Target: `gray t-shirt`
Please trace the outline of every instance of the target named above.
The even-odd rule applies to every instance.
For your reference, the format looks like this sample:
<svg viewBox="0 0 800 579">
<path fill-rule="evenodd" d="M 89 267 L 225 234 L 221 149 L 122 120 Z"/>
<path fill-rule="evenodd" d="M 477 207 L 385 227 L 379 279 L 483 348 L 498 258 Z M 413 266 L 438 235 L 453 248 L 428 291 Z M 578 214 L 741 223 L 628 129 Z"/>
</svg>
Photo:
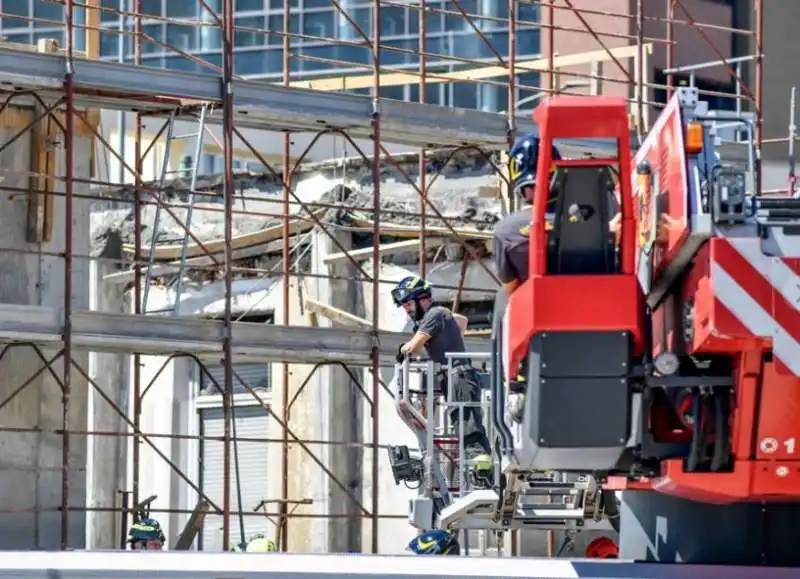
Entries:
<svg viewBox="0 0 800 579">
<path fill-rule="evenodd" d="M 493 255 L 498 277 L 502 283 L 509 283 L 514 281 L 523 282 L 529 277 L 529 239 L 532 216 L 532 208 L 528 206 L 522 210 L 509 214 L 497 224 L 494 230 L 494 236 Z"/>
<path fill-rule="evenodd" d="M 457 353 L 466 351 L 463 335 L 450 309 L 434 303 L 425 313 L 423 317 L 414 328 L 415 332 L 421 332 L 431 337 L 425 346 L 430 359 L 440 364 L 447 365 L 447 360 L 445 354 L 449 352 Z"/>
<path fill-rule="evenodd" d="M 528 206 L 520 210 L 508 215 L 497 224 L 494 231 L 493 257 L 498 277 L 502 283 L 509 283 L 516 280 L 521 283 L 527 280 L 529 276 L 530 231 L 532 222 L 532 207 Z M 554 220 L 554 214 L 548 212 L 545 217 L 548 224 L 552 224 Z"/>
</svg>

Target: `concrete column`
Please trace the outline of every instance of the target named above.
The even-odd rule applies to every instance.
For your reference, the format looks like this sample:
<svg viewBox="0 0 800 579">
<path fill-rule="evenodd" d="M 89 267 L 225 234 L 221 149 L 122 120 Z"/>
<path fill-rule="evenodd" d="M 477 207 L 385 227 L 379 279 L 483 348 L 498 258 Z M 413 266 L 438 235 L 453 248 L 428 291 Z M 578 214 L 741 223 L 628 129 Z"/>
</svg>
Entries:
<svg viewBox="0 0 800 579">
<path fill-rule="evenodd" d="M 0 514 L 0 549 L 58 549 L 61 541 L 62 455 L 63 436 L 55 432 L 63 426 L 61 387 L 50 372 L 44 371 L 0 410 L 0 426 L 37 430 L 33 432 L 0 432 L 0 513 L 11 512 L 15 514 Z M 63 308 L 65 263 L 57 254 L 65 250 L 64 196 L 53 197 L 54 221 L 50 242 L 30 243 L 26 233 L 27 196 L 14 191 L 26 191 L 30 179 L 23 173 L 31 166 L 32 140 L 30 131 L 0 153 L 0 167 L 3 171 L 3 185 L 8 188 L 0 194 L 0 303 Z M 33 347 L 19 346 L 8 351 L 0 362 L 0 400 L 5 400 L 43 366 Z M 85 505 L 86 436 L 73 434 L 70 438 L 68 506 L 79 509 Z M 71 430 L 86 431 L 87 383 L 74 369 L 71 373 L 71 387 L 69 421 Z M 87 256 L 89 248 L 89 201 L 75 199 L 73 206 L 73 252 Z M 73 288 L 71 300 L 74 308 L 87 309 L 89 304 L 89 268 L 86 259 L 75 259 L 72 272 Z M 0 142 L 7 142 L 32 120 L 32 111 L 9 108 L 0 117 Z M 91 141 L 86 135 L 76 135 L 74 140 L 75 178 L 90 178 Z M 78 510 L 70 512 L 68 524 L 69 547 L 82 548 L 85 542 L 85 513 Z M 55 175 L 64 176 L 64 145 L 56 145 L 49 154 L 55 155 Z M 73 361 L 87 369 L 87 353 L 73 352 Z M 62 359 L 53 364 L 54 373 L 61 378 L 64 366 Z M 55 191 L 64 192 L 64 182 L 53 179 L 51 185 Z M 75 193 L 88 194 L 88 186 L 75 183 Z M 43 351 L 45 357 L 52 357 L 57 349 Z"/>
<path fill-rule="evenodd" d="M 320 394 L 314 397 L 327 412 L 327 417 L 320 419 L 320 425 L 328 431 L 321 433 L 330 440 L 355 444 L 363 442 L 362 425 L 365 401 L 357 386 L 343 368 L 332 366 L 318 370 L 322 383 L 318 386 Z M 315 240 L 314 269 L 333 278 L 318 280 L 316 298 L 333 306 L 359 316 L 364 316 L 361 284 L 354 280 L 361 275 L 350 262 L 338 263 L 327 266 L 322 262 L 326 255 L 341 251 L 325 233 L 318 233 Z M 329 519 L 327 537 L 327 551 L 332 552 L 360 552 L 362 547 L 361 534 L 362 528 L 361 511 L 346 493 L 331 481 L 326 479 L 329 512 L 338 515 L 348 515 L 353 518 L 343 518 Z M 363 448 L 352 446 L 328 446 L 327 451 L 327 465 L 340 481 L 356 496 L 361 497 L 363 490 Z M 337 239 L 344 248 L 351 247 L 351 235 L 347 233 L 337 233 Z"/>
<path fill-rule="evenodd" d="M 122 436 L 93 436 L 89 439 L 90 451 L 87 463 L 88 507 L 107 509 L 117 506 L 118 491 L 126 489 L 126 461 L 129 438 Z M 129 303 L 125 296 L 123 284 L 103 282 L 104 276 L 119 271 L 121 263 L 104 260 L 121 258 L 122 241 L 119 235 L 113 234 L 107 241 L 105 246 L 98 256 L 102 261 L 91 262 L 92 288 L 91 310 L 112 313 L 130 313 Z M 126 354 L 92 353 L 90 357 L 90 374 L 107 395 L 117 404 L 122 411 L 128 413 L 130 374 L 130 356 Z M 119 513 L 102 510 L 87 513 L 87 548 L 106 549 L 118 548 L 121 518 Z M 89 430 L 99 432 L 126 432 L 128 427 L 120 413 L 106 402 L 94 388 L 89 389 Z"/>
</svg>

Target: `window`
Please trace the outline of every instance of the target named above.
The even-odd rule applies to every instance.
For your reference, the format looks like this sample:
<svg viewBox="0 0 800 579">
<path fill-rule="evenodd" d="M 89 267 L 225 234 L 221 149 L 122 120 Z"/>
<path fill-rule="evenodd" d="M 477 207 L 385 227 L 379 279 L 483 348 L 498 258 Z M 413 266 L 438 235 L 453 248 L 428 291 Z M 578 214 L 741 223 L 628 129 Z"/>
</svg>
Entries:
<svg viewBox="0 0 800 579">
<path fill-rule="evenodd" d="M 235 7 L 236 12 L 250 11 L 259 11 L 263 9 L 264 0 L 236 0 Z"/>
<path fill-rule="evenodd" d="M 303 34 L 313 36 L 324 38 L 332 38 L 335 36 L 334 31 L 334 13 L 330 10 L 322 12 L 307 12 L 303 14 Z"/>
<path fill-rule="evenodd" d="M 166 5 L 166 16 L 173 18 L 196 18 L 198 9 L 201 5 L 198 3 L 172 0 L 172 1 L 167 0 L 165 3 Z M 204 10 L 204 7 L 199 9 Z"/>
<path fill-rule="evenodd" d="M 516 50 L 518 57 L 536 57 L 540 52 L 541 47 L 540 32 L 538 29 L 529 29 L 518 29 L 516 34 L 517 42 Z"/>
<path fill-rule="evenodd" d="M 100 57 L 118 57 L 120 48 L 119 43 L 120 35 L 112 32 L 100 32 Z"/>
<path fill-rule="evenodd" d="M 148 15 L 161 16 L 162 14 L 161 7 L 162 9 L 162 4 L 161 0 L 141 0 L 140 5 L 140 12 L 144 15 Z"/>
<path fill-rule="evenodd" d="M 206 175 L 210 175 L 215 173 L 216 156 L 213 154 L 204 154 L 201 169 L 201 173 Z"/>
<path fill-rule="evenodd" d="M 473 30 L 470 20 L 462 14 L 453 4 L 449 4 L 446 9 L 456 14 L 445 14 L 445 26 L 448 31 Z M 499 25 L 496 23 L 480 19 L 481 11 L 478 5 L 478 0 L 459 0 L 460 7 L 468 14 L 479 16 L 471 19 L 473 24 L 480 29 L 488 28 L 493 25 Z M 494 0 L 498 3 L 504 3 L 504 0 Z"/>
<path fill-rule="evenodd" d="M 124 11 L 126 8 L 126 4 L 125 0 L 101 0 L 100 7 L 103 8 L 113 9 L 115 11 L 107 10 L 109 11 L 103 10 L 100 15 L 101 23 L 117 22 L 120 18 L 119 11 Z"/>
<path fill-rule="evenodd" d="M 176 70 L 188 72 L 196 72 L 198 68 L 198 64 L 193 60 L 180 56 L 174 57 L 164 57 L 164 67 L 171 70 Z"/>
<path fill-rule="evenodd" d="M 2 10 L 5 14 L 25 16 L 29 16 L 29 9 L 28 0 L 4 0 L 2 4 Z M 29 21 L 11 18 L 2 18 L 2 27 L 4 31 L 10 29 L 29 28 L 30 26 Z M 30 42 L 26 40 L 22 42 Z M 16 42 L 20 40 L 13 40 Z"/>
<path fill-rule="evenodd" d="M 149 24 L 147 25 L 143 25 L 142 30 L 144 34 L 152 38 L 156 41 L 164 42 L 164 26 L 160 24 Z M 164 47 L 143 37 L 142 40 L 142 52 L 146 54 L 161 53 L 165 51 Z"/>
<path fill-rule="evenodd" d="M 349 8 L 347 11 L 349 17 L 369 39 L 372 34 L 372 23 L 371 10 L 368 8 Z M 353 40 L 364 40 L 360 31 L 356 28 L 343 16 L 339 15 L 339 37 L 344 39 Z"/>
<path fill-rule="evenodd" d="M 531 4 L 518 3 L 517 6 L 517 20 L 524 22 L 539 22 L 540 16 L 539 6 Z"/>
<path fill-rule="evenodd" d="M 2 10 L 5 14 L 24 16 L 30 16 L 28 0 L 4 0 L 2 3 Z"/>
<path fill-rule="evenodd" d="M 235 32 L 235 40 L 234 42 L 236 47 L 249 46 L 260 46 L 267 44 L 266 35 L 262 32 L 258 32 L 251 30 L 246 30 L 238 31 Z M 235 26 L 239 26 L 245 28 L 263 30 L 265 27 L 265 21 L 264 17 L 257 17 L 238 18 L 235 19 Z"/>
<path fill-rule="evenodd" d="M 386 87 L 380 87 L 380 97 L 389 99 L 398 100 L 404 100 L 405 91 L 403 86 L 390 86 Z"/>
<path fill-rule="evenodd" d="M 234 54 L 234 65 L 235 73 L 241 75 L 253 75 L 280 74 L 283 68 L 282 51 L 279 49 L 275 50 L 269 49 L 268 50 L 248 51 L 239 51 Z"/>
<path fill-rule="evenodd" d="M 695 78 L 694 85 L 701 91 L 710 91 L 729 94 L 731 97 L 704 94 L 701 92 L 700 97 L 701 100 L 707 102 L 710 110 L 723 110 L 730 111 L 735 110 L 736 106 L 735 93 L 735 82 L 721 83 L 705 80 L 701 78 Z M 654 100 L 658 103 L 666 103 L 667 99 L 667 89 L 659 88 L 654 89 Z M 673 75 L 673 86 L 689 85 L 690 80 L 688 75 Z M 654 83 L 657 85 L 666 85 L 667 79 L 662 70 L 656 70 L 654 76 Z"/>
<path fill-rule="evenodd" d="M 166 42 L 172 47 L 187 52 L 192 52 L 196 49 L 195 28 L 193 27 L 174 24 L 167 24 Z"/>
<path fill-rule="evenodd" d="M 283 41 L 282 36 L 284 24 L 283 23 L 283 15 L 269 15 L 267 21 L 267 30 L 277 33 L 275 34 L 268 35 L 268 43 L 272 45 L 281 45 Z M 289 33 L 300 33 L 300 15 L 295 13 L 290 16 L 290 26 Z M 293 44 L 297 42 L 297 39 L 292 39 Z"/>
<path fill-rule="evenodd" d="M 473 84 L 459 83 L 450 83 L 448 87 L 450 94 L 449 99 L 453 106 L 459 108 L 474 109 L 478 108 L 478 89 L 482 87 Z"/>
<path fill-rule="evenodd" d="M 37 1 L 33 6 L 35 18 L 49 20 L 56 22 L 62 22 L 64 19 L 64 6 L 47 2 Z M 45 22 L 40 23 L 36 22 L 34 26 L 50 26 L 53 24 L 43 23 Z"/>
<path fill-rule="evenodd" d="M 380 13 L 380 31 L 382 37 L 388 37 L 401 35 L 405 34 L 406 9 L 392 6 L 381 6 Z"/>
<path fill-rule="evenodd" d="M 418 56 L 391 50 L 387 50 L 387 47 L 396 48 L 406 50 L 414 50 L 418 48 L 418 41 L 416 38 L 408 39 L 387 40 L 381 42 L 380 57 L 382 65 L 395 66 L 410 63 L 414 63 L 418 62 Z"/>
</svg>

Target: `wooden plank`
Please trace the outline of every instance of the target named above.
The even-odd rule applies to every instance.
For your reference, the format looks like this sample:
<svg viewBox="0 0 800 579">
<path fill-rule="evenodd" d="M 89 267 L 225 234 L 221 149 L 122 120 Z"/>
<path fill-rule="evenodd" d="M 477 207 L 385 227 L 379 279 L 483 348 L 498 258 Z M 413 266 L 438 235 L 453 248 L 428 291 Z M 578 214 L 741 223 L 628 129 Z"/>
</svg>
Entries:
<svg viewBox="0 0 800 579">
<path fill-rule="evenodd" d="M 373 253 L 373 247 L 366 247 L 345 252 L 331 253 L 322 260 L 324 264 L 331 264 L 349 261 L 351 257 L 354 261 L 364 261 L 372 259 Z M 395 255 L 417 251 L 420 245 L 420 239 L 412 239 L 403 241 L 382 244 L 378 247 L 380 256 Z M 435 247 L 445 242 L 444 238 L 426 238 L 426 247 Z M 383 232 L 384 227 L 382 224 L 381 228 Z"/>
<path fill-rule="evenodd" d="M 315 299 L 311 298 L 306 298 L 304 302 L 304 307 L 310 312 L 346 326 L 356 327 L 364 329 L 372 329 L 372 323 L 365 319 Z M 317 324 L 315 319 L 313 325 Z"/>
<path fill-rule="evenodd" d="M 491 240 L 493 236 L 492 231 L 482 231 L 472 228 L 455 228 L 451 229 L 444 227 L 435 227 L 428 225 L 426 228 L 426 234 L 430 236 L 443 237 L 452 239 L 457 237 L 463 239 L 486 240 Z M 380 228 L 382 234 L 400 237 L 418 237 L 420 232 L 419 226 L 407 226 L 391 224 L 381 224 Z M 362 218 L 354 217 L 352 221 L 352 227 L 371 231 L 373 221 Z"/>
<path fill-rule="evenodd" d="M 611 55 L 618 60 L 633 58 L 638 54 L 636 45 L 613 48 L 609 50 L 599 50 L 560 56 L 553 59 L 553 67 L 567 67 L 596 62 L 609 61 L 613 60 Z M 369 88 L 373 85 L 373 75 L 364 75 L 344 76 L 291 82 L 290 86 L 325 91 L 351 90 Z M 481 80 L 508 75 L 507 67 L 492 65 L 493 66 L 477 67 L 455 72 L 429 73 L 426 77 L 426 83 L 430 84 L 459 82 Z M 400 86 L 419 83 L 420 75 L 417 70 L 407 72 L 382 73 L 380 79 L 381 86 Z M 537 59 L 521 59 L 516 62 L 519 73 L 528 72 L 544 72 L 549 68 L 548 58 Z M 643 46 L 646 53 L 652 53 L 652 43 L 648 43 Z"/>
<path fill-rule="evenodd" d="M 239 249 L 266 243 L 272 240 L 281 238 L 283 234 L 283 223 L 279 222 L 269 227 L 253 232 L 238 235 L 233 237 L 232 242 L 233 249 Z M 159 261 L 180 259 L 182 244 L 156 246 L 154 259 Z M 316 225 L 314 220 L 307 216 L 298 216 L 291 220 L 289 226 L 289 236 L 310 231 Z M 212 254 L 223 253 L 225 246 L 224 237 L 203 242 L 205 249 Z M 198 257 L 206 254 L 202 247 L 192 240 L 187 246 L 187 257 Z M 123 244 L 123 251 L 129 255 L 135 254 L 135 244 Z M 145 257 L 149 255 L 149 245 L 143 242 L 140 257 Z M 327 209 L 319 209 L 312 213 L 318 220 L 324 215 Z M 195 211 L 201 211 L 203 208 L 195 208 Z"/>
</svg>

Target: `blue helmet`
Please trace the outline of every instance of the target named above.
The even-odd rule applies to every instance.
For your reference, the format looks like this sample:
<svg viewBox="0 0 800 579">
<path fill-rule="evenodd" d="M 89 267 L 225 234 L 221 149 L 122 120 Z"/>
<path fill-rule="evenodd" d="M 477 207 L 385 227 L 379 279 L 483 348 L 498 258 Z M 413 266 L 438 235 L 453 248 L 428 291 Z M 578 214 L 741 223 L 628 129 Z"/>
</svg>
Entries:
<svg viewBox="0 0 800 579">
<path fill-rule="evenodd" d="M 454 533 L 439 529 L 422 532 L 408 544 L 408 549 L 415 554 L 420 555 L 460 555 L 460 546 Z"/>
<path fill-rule="evenodd" d="M 165 541 L 165 537 L 158 521 L 150 518 L 143 518 L 132 525 L 129 531 L 129 542 L 157 540 L 164 542 Z"/>
<path fill-rule="evenodd" d="M 535 185 L 538 160 L 538 155 L 540 143 L 540 139 L 533 133 L 529 133 L 518 139 L 509 152 L 508 166 L 511 185 L 514 192 L 521 193 L 525 187 Z M 560 160 L 561 157 L 557 149 L 553 145 L 551 155 L 553 160 Z"/>
<path fill-rule="evenodd" d="M 418 276 L 408 276 L 400 281 L 391 292 L 392 299 L 397 306 L 412 300 L 418 300 L 424 298 L 432 298 L 431 285 L 425 280 Z"/>
</svg>

